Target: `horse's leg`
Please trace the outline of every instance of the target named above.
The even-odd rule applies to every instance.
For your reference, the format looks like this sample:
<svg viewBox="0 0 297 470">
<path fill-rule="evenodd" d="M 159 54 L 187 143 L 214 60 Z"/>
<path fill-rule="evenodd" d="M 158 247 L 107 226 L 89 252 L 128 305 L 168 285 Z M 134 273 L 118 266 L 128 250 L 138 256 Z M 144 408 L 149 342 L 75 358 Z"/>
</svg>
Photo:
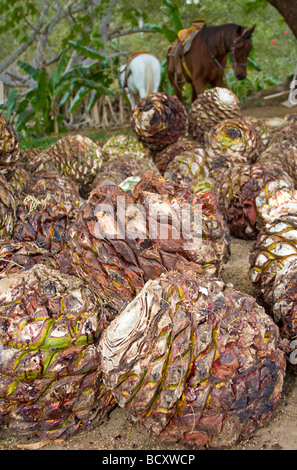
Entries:
<svg viewBox="0 0 297 470">
<path fill-rule="evenodd" d="M 221 87 L 221 86 L 223 82 L 223 76 L 219 76 L 217 77 L 209 83 L 213 86 L 211 87 Z"/>
<path fill-rule="evenodd" d="M 177 82 L 178 78 L 178 74 L 175 69 L 177 64 L 174 63 L 173 56 L 168 54 L 167 57 L 167 73 L 169 80 L 170 83 L 177 98 L 182 102 L 183 102 L 182 93 L 182 89 L 179 87 Z"/>
<path fill-rule="evenodd" d="M 197 93 L 192 83 L 192 93 L 191 97 L 192 103 L 196 100 L 197 96 Z"/>
<path fill-rule="evenodd" d="M 159 62 L 155 62 L 153 70 L 153 89 L 154 93 L 157 93 L 160 85 L 161 77 L 161 66 Z"/>
<path fill-rule="evenodd" d="M 175 80 L 174 74 L 168 73 L 168 77 L 172 87 L 174 91 L 174 93 L 179 100 L 183 103 L 182 90 L 177 84 Z"/>
<path fill-rule="evenodd" d="M 175 83 L 174 81 L 172 84 L 172 85 L 174 92 L 176 96 L 179 100 L 180 101 L 183 103 L 182 89 L 179 88 Z"/>
<path fill-rule="evenodd" d="M 128 92 L 127 91 L 127 96 L 129 100 L 129 101 L 132 109 L 135 106 L 136 102 L 135 96 L 132 93 Z"/>
<path fill-rule="evenodd" d="M 131 66 L 131 73 L 128 79 L 128 87 L 127 96 L 130 102 L 131 106 L 132 109 L 136 103 L 138 99 L 138 90 L 135 84 L 135 73 L 133 69 L 132 68 L 132 63 Z"/>
<path fill-rule="evenodd" d="M 206 84 L 204 80 L 200 78 L 194 78 L 192 81 L 192 102 L 196 99 L 198 95 L 204 92 L 206 87 Z"/>
</svg>

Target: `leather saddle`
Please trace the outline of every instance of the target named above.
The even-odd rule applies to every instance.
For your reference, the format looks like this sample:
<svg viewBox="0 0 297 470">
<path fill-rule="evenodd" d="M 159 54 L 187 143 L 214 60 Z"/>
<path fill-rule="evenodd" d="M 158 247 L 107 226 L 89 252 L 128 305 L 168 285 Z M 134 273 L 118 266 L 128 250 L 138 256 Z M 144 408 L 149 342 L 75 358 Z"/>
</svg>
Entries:
<svg viewBox="0 0 297 470">
<path fill-rule="evenodd" d="M 191 79 L 191 75 L 185 63 L 184 57 L 191 48 L 192 44 L 194 40 L 201 30 L 205 25 L 205 20 L 200 18 L 194 20 L 191 27 L 183 29 L 178 32 L 178 38 L 173 42 L 168 51 L 168 55 L 172 57 L 174 72 L 174 80 L 177 85 L 183 82 L 183 77 L 186 77 L 187 79 Z"/>
</svg>

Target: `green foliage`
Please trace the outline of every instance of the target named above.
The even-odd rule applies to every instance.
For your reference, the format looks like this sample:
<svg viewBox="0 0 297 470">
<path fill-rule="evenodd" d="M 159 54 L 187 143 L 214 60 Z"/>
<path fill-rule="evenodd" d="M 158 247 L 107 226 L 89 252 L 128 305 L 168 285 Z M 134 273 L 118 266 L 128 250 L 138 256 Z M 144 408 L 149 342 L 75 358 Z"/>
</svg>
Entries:
<svg viewBox="0 0 297 470">
<path fill-rule="evenodd" d="M 17 104 L 15 102 L 15 115 L 14 123 L 15 127 L 18 132 L 29 129 L 38 134 L 44 133 L 51 133 L 54 129 L 54 123 L 61 122 L 63 118 L 59 112 L 54 112 L 53 105 L 56 97 L 56 84 L 67 63 L 66 57 L 62 56 L 59 63 L 56 71 L 52 77 L 49 77 L 47 71 L 43 69 L 39 71 L 31 65 L 22 61 L 18 61 L 18 66 L 31 76 L 35 81 L 35 85 L 24 94 Z"/>
<path fill-rule="evenodd" d="M 22 21 L 25 17 L 30 25 L 30 21 L 36 21 L 39 15 L 39 11 L 36 5 L 36 2 L 29 1 L 15 0 L 12 3 L 11 0 L 1 0 L 0 5 L 0 19 L 5 18 L 5 21 L 2 20 L 0 23 L 0 34 L 8 32 L 13 32 L 14 36 L 18 37 L 22 40 L 26 39 L 28 30 L 28 26 Z"/>
<path fill-rule="evenodd" d="M 63 105 L 74 95 L 69 111 L 73 114 L 84 100 L 85 100 L 86 96 L 91 95 L 88 110 L 90 111 L 98 99 L 103 95 L 113 95 L 109 88 L 112 83 L 110 65 L 111 67 L 110 60 L 104 57 L 96 51 L 77 42 L 71 41 L 70 44 L 83 55 L 88 58 L 97 59 L 96 61 L 86 66 L 76 66 L 62 76 L 59 82 L 58 92 L 66 90 L 59 104 Z"/>
<path fill-rule="evenodd" d="M 243 6 L 245 13 L 248 14 L 252 13 L 257 11 L 266 9 L 268 5 L 267 2 L 267 0 L 246 0 Z"/>
<path fill-rule="evenodd" d="M 252 57 L 248 57 L 247 76 L 245 79 L 240 81 L 236 79 L 233 69 L 233 61 L 230 56 L 228 62 L 226 70 L 226 75 L 225 86 L 227 85 L 238 97 L 241 102 L 242 102 L 251 95 L 260 91 L 270 86 L 278 85 L 282 82 L 270 74 L 265 73 L 261 68 L 254 60 L 254 51 L 252 51 L 251 56 Z"/>
<path fill-rule="evenodd" d="M 226 74 L 227 80 L 230 87 L 242 102 L 252 94 L 271 86 L 279 84 L 295 71 L 297 50 L 295 38 L 284 25 L 284 19 L 268 4 L 267 0 L 233 0 L 231 8 L 230 2 L 223 2 L 207 0 L 199 0 L 198 5 L 188 0 L 188 11 L 191 11 L 190 17 L 187 21 L 186 7 L 183 1 L 175 0 L 171 1 L 163 0 L 170 23 L 177 32 L 180 28 L 179 20 L 184 22 L 188 27 L 193 19 L 198 16 L 205 17 L 207 24 L 222 24 L 230 21 L 230 13 L 232 7 L 233 22 L 250 26 L 255 23 L 259 23 L 253 38 L 254 47 L 248 59 L 248 76 L 242 81 L 238 81 L 235 77 L 230 59 Z M 161 86 L 164 91 L 170 90 L 165 72 L 167 64 L 163 62 Z M 184 96 L 189 102 L 190 98 L 189 90 L 184 85 Z M 262 21 L 265 16 L 265 22 Z"/>
<path fill-rule="evenodd" d="M 170 44 L 176 40 L 178 31 L 184 28 L 177 0 L 162 0 L 163 5 L 164 5 L 167 16 L 169 21 L 163 23 L 162 25 L 152 24 L 146 23 L 145 27 L 153 32 L 157 32 L 164 36 Z M 168 25 L 168 22 L 170 23 L 171 29 Z"/>
<path fill-rule="evenodd" d="M 10 89 L 8 95 L 7 101 L 6 104 L 1 106 L 5 112 L 6 119 L 9 121 L 11 120 L 11 117 L 16 106 L 18 95 L 17 90 L 15 89 Z"/>
<path fill-rule="evenodd" d="M 29 149 L 34 148 L 38 149 L 42 151 L 48 148 L 60 138 L 60 136 L 52 137 L 36 137 L 31 134 L 26 135 L 20 133 L 19 138 L 19 143 L 20 149 Z"/>
<path fill-rule="evenodd" d="M 184 28 L 184 27 L 179 8 L 178 3 L 176 0 L 163 0 L 163 3 L 166 8 L 167 13 L 170 21 L 176 33 L 179 31 Z"/>
<path fill-rule="evenodd" d="M 99 60 L 87 66 L 77 66 L 67 71 L 66 70 L 70 57 L 65 54 L 62 55 L 55 71 L 50 78 L 45 68 L 39 71 L 30 64 L 23 61 L 18 61 L 18 66 L 35 80 L 35 85 L 19 98 L 16 89 L 10 91 L 6 105 L 0 107 L 5 112 L 6 116 L 14 125 L 17 132 L 32 133 L 36 135 L 56 133 L 65 130 L 62 123 L 64 118 L 60 108 L 73 98 L 68 112 L 74 113 L 85 99 L 87 95 L 91 94 L 89 111 L 102 94 L 113 95 L 108 88 L 112 82 L 109 76 L 109 70 L 110 62 L 95 51 L 85 47 L 77 43 L 73 43 L 74 47 L 85 53 L 88 57 L 92 56 L 98 58 Z"/>
<path fill-rule="evenodd" d="M 42 151 L 50 147 L 54 143 L 62 136 L 58 136 L 60 135 L 49 137 L 37 137 L 30 135 L 19 135 L 19 144 L 21 149 L 27 149 L 34 148 L 38 149 Z M 86 134 L 89 138 L 93 140 L 97 140 L 103 143 L 107 142 L 108 138 L 118 135 L 122 135 L 135 136 L 132 130 L 129 126 L 129 128 L 117 130 L 100 130 L 89 132 Z"/>
<path fill-rule="evenodd" d="M 228 82 L 231 90 L 236 94 L 241 102 L 251 95 L 260 91 L 270 86 L 277 85 L 281 83 L 281 82 L 270 75 L 266 75 L 261 72 L 249 72 L 247 76 L 244 80 L 240 81 L 236 79 L 233 71 L 230 71 L 227 75 Z"/>
<path fill-rule="evenodd" d="M 34 28 L 41 27 L 41 31 L 51 31 L 45 51 L 46 58 L 50 63 L 53 56 L 61 56 L 59 62 L 39 70 L 32 66 L 36 43 L 28 48 L 18 63 L 21 70 L 33 78 L 35 85 L 23 94 L 14 89 L 10 90 L 5 104 L 0 107 L 8 119 L 16 125 L 19 132 L 49 133 L 63 130 L 63 122 L 62 110 L 65 105 L 70 106 L 70 112 L 77 112 L 81 104 L 86 101 L 90 110 L 102 95 L 120 91 L 116 71 L 121 62 L 127 58 L 120 53 L 126 52 L 127 55 L 134 50 L 145 49 L 157 56 L 162 64 L 161 89 L 172 95 L 173 91 L 168 81 L 165 58 L 169 44 L 175 40 L 179 30 L 190 26 L 194 18 L 204 17 L 207 24 L 220 24 L 232 22 L 246 26 L 258 25 L 253 36 L 254 48 L 250 56 L 248 74 L 247 78 L 241 82 L 236 81 L 230 63 L 227 70 L 227 76 L 233 91 L 243 100 L 251 94 L 269 86 L 283 81 L 295 71 L 297 51 L 296 40 L 281 16 L 266 0 L 234 0 L 230 1 L 212 0 L 123 0 L 104 0 L 93 2 L 86 0 L 77 0 L 73 2 L 42 0 L 0 0 L 0 36 L 5 45 L 0 52 L 0 61 L 4 60 L 7 56 L 28 39 Z M 148 32 L 123 36 L 119 38 L 115 35 L 108 36 L 109 31 L 115 32 L 142 26 Z M 87 65 L 77 65 L 68 70 L 70 54 L 74 49 L 82 59 L 88 58 Z M 101 34 L 103 21 L 110 5 L 114 6 L 107 25 L 107 40 L 104 44 Z M 55 23 L 58 14 L 62 9 L 66 10 L 63 18 Z M 185 86 L 185 95 L 190 101 L 190 88 Z M 61 54 L 65 48 L 67 53 Z"/>
<path fill-rule="evenodd" d="M 96 60 L 104 61 L 105 57 L 97 51 L 89 47 L 77 42 L 69 40 L 69 44 L 73 46 L 73 48 L 77 50 L 79 52 L 85 57 Z M 104 47 L 104 43 L 100 41 L 100 45 L 98 42 L 97 44 L 100 48 Z"/>
</svg>

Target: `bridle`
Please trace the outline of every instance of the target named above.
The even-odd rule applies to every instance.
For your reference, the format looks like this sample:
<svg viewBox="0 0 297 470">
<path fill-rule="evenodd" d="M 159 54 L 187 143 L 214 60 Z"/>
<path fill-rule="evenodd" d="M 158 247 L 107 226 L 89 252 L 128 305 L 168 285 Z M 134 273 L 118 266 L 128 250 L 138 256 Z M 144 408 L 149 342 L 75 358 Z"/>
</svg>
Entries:
<svg viewBox="0 0 297 470">
<path fill-rule="evenodd" d="M 245 63 L 241 63 L 236 61 L 235 56 L 235 52 L 236 44 L 239 40 L 243 38 L 243 36 L 247 33 L 248 29 L 246 28 L 245 28 L 241 35 L 234 39 L 231 45 L 229 52 L 232 56 L 233 58 L 233 67 L 236 66 L 240 66 L 245 67 L 249 64 Z M 208 51 L 212 59 L 217 66 L 225 73 L 225 70 L 220 63 L 216 58 L 211 52 L 207 46 Z"/>
<path fill-rule="evenodd" d="M 236 44 L 239 40 L 243 38 L 243 36 L 247 33 L 248 29 L 246 28 L 245 28 L 241 35 L 234 39 L 234 40 L 231 45 L 229 52 L 232 55 L 233 59 L 233 67 L 238 66 L 246 67 L 249 64 L 247 63 L 241 63 L 236 61 L 235 56 L 235 48 Z"/>
</svg>

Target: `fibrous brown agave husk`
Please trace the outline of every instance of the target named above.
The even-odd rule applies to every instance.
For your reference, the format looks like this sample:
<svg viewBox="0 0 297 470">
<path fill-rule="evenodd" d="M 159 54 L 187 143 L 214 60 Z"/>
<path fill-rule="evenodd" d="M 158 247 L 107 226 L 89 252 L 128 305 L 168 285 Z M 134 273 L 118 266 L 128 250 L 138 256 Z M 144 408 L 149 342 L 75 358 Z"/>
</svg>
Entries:
<svg viewBox="0 0 297 470">
<path fill-rule="evenodd" d="M 25 188 L 31 178 L 31 174 L 21 166 L 20 165 L 16 165 L 11 173 L 9 178 L 8 179 L 10 185 L 19 199 L 21 199 Z"/>
<path fill-rule="evenodd" d="M 0 114 L 0 172 L 6 177 L 11 172 L 11 168 L 18 162 L 20 154 L 18 138 L 16 133 L 12 125 Z"/>
<path fill-rule="evenodd" d="M 296 147 L 297 145 L 297 123 L 288 121 L 288 123 L 280 129 L 274 132 L 271 140 L 271 144 L 273 144 L 285 142 L 286 144 L 291 145 Z"/>
<path fill-rule="evenodd" d="M 235 165 L 231 168 L 223 173 L 216 181 L 213 189 L 217 196 L 219 208 L 225 216 L 232 235 L 238 238 L 247 239 L 256 239 L 260 229 L 264 226 L 267 220 L 265 213 L 265 206 L 270 203 L 270 197 L 275 190 L 290 189 L 294 187 L 293 179 L 283 170 L 278 165 L 272 165 L 268 167 L 262 163 L 257 163 L 253 165 Z"/>
<path fill-rule="evenodd" d="M 261 137 L 264 147 L 264 149 L 266 149 L 270 143 L 272 138 L 272 133 L 268 126 L 267 125 L 264 120 L 258 118 L 252 117 L 244 117 L 244 121 L 251 126 L 256 129 L 257 132 Z"/>
<path fill-rule="evenodd" d="M 138 178 L 138 182 L 147 170 L 151 170 L 158 174 L 158 170 L 150 156 L 143 156 L 139 157 L 136 155 L 119 154 L 118 156 L 113 156 L 108 160 L 104 162 L 101 169 L 97 174 L 92 184 L 93 189 L 100 186 L 109 185 L 116 185 L 120 186 L 123 182 L 129 178 Z"/>
<path fill-rule="evenodd" d="M 175 142 L 186 134 L 187 128 L 187 113 L 185 108 L 181 102 L 174 96 L 169 95 L 165 93 L 153 93 L 142 99 L 136 104 L 132 111 L 131 120 L 131 125 L 133 130 L 141 143 L 149 148 L 153 151 L 160 151 L 169 145 Z"/>
<path fill-rule="evenodd" d="M 71 238 L 69 249 L 77 275 L 83 277 L 101 297 L 108 296 L 109 302 L 113 301 L 116 313 L 125 307 L 127 302 L 132 300 L 147 281 L 169 270 L 192 265 L 202 274 L 209 276 L 219 273 L 230 254 L 230 239 L 229 232 L 216 208 L 214 197 L 207 193 L 198 198 L 185 187 L 176 185 L 148 171 L 134 189 L 131 196 L 116 186 L 106 186 L 98 188 L 92 192 L 87 203 L 82 209 L 69 231 Z M 202 207 L 202 217 L 200 218 L 199 203 Z M 184 216 L 183 225 L 181 225 L 181 216 Z"/>
<path fill-rule="evenodd" d="M 83 202 L 80 197 L 77 185 L 68 177 L 66 177 L 55 172 L 49 172 L 45 174 L 39 174 L 32 176 L 24 188 L 24 194 L 28 196 L 29 195 L 39 198 L 46 198 L 49 194 L 54 196 L 61 201 L 61 203 L 65 202 L 70 201 L 75 205 L 79 205 Z"/>
<path fill-rule="evenodd" d="M 272 307 L 274 302 L 273 295 L 273 288 L 276 276 L 281 270 L 292 262 L 297 263 L 297 213 L 290 215 L 286 215 L 273 221 L 271 224 L 266 224 L 264 228 L 259 232 L 256 242 L 251 251 L 249 261 L 250 266 L 249 273 L 250 278 L 259 295 L 265 302 L 268 306 Z"/>
<path fill-rule="evenodd" d="M 216 171 L 221 167 L 231 167 L 237 163 L 245 163 L 250 164 L 255 163 L 264 146 L 261 138 L 256 129 L 239 119 L 226 119 L 213 127 L 205 135 L 205 149 L 210 159 L 212 159 L 212 168 Z"/>
<path fill-rule="evenodd" d="M 266 165 L 270 165 L 274 164 L 277 165 L 283 169 L 292 177 L 294 181 L 295 187 L 297 187 L 297 140 L 294 146 L 286 141 L 282 141 L 282 142 L 271 144 L 265 151 L 261 153 L 258 159 L 258 162 L 262 162 Z"/>
<path fill-rule="evenodd" d="M 163 150 L 157 153 L 154 157 L 154 161 L 157 167 L 161 174 L 165 173 L 168 166 L 175 158 L 179 156 L 185 152 L 193 151 L 194 153 L 196 150 L 199 152 L 203 149 L 202 145 L 193 140 L 186 137 L 184 137 L 169 145 Z"/>
<path fill-rule="evenodd" d="M 201 94 L 197 98 L 192 104 L 188 113 L 188 129 L 189 135 L 204 146 L 204 136 L 210 129 L 223 120 L 228 119 L 242 119 L 242 113 L 240 103 L 238 98 L 232 91 L 225 88 L 217 87 L 206 90 Z"/>
<path fill-rule="evenodd" d="M 42 248 L 38 247 L 35 243 L 13 240 L 0 240 L 0 277 L 31 269 L 34 265 L 39 264 L 45 265 L 49 268 L 56 269 L 65 274 L 74 274 L 74 271 L 72 270 L 70 256 L 66 260 L 65 253 L 54 254 Z"/>
<path fill-rule="evenodd" d="M 180 184 L 185 183 L 189 184 L 191 188 L 192 181 L 202 180 L 209 177 L 210 173 L 209 166 L 206 153 L 205 153 L 204 149 L 196 149 L 193 151 L 186 151 L 182 152 L 177 156 L 169 163 L 163 177 Z"/>
<path fill-rule="evenodd" d="M 25 197 L 22 201 L 18 203 L 16 210 L 16 218 L 13 233 L 13 239 L 20 241 L 24 241 L 35 242 L 38 246 L 55 253 L 59 253 L 65 246 L 68 236 L 68 228 L 72 220 L 74 220 L 79 209 L 82 204 L 82 201 L 73 182 L 67 178 L 56 174 L 42 174 L 32 178 L 24 191 Z"/>
<path fill-rule="evenodd" d="M 117 186 L 113 185 L 100 187 L 92 191 L 87 202 L 82 208 L 69 230 L 70 239 L 68 245 L 68 250 L 72 260 L 72 264 L 78 276 L 82 278 L 103 298 L 108 299 L 109 306 L 112 306 L 115 316 L 125 305 L 133 299 L 136 293 L 143 285 L 143 272 L 139 267 L 134 255 L 125 240 L 115 238 L 117 231 L 117 216 L 121 217 L 117 212 L 117 196 L 120 196 L 126 205 L 133 203 L 133 198 Z M 100 221 L 103 217 L 105 234 L 101 233 Z"/>
<path fill-rule="evenodd" d="M 95 144 L 92 140 L 87 137 L 79 135 L 74 135 L 61 138 L 50 147 L 37 156 L 34 167 L 36 173 L 58 172 L 62 175 L 71 178 L 78 186 L 83 186 L 91 184 L 97 173 L 100 169 L 102 164 L 102 148 Z"/>
<path fill-rule="evenodd" d="M 16 200 L 15 195 L 13 189 L 1 173 L 0 176 L 0 239 L 4 239 L 11 238 L 14 228 L 16 216 L 17 198 Z"/>
<path fill-rule="evenodd" d="M 281 396 L 286 366 L 284 354 L 280 347 L 280 338 L 278 328 L 272 320 L 251 296 L 237 291 L 217 279 L 207 280 L 189 273 L 185 276 L 171 272 L 153 281 L 149 281 L 137 297 L 104 331 L 100 340 L 104 381 L 107 387 L 111 389 L 119 406 L 124 408 L 148 429 L 162 439 L 174 441 L 195 448 L 226 448 L 250 436 L 264 419 L 271 418 Z"/>
<path fill-rule="evenodd" d="M 85 429 L 101 422 L 115 405 L 112 395 L 103 383 L 102 378 L 100 353 L 97 345 L 103 330 L 109 323 L 108 312 L 92 291 L 80 280 L 72 276 L 64 275 L 55 270 L 37 264 L 32 269 L 3 277 L 0 281 L 0 419 L 1 426 L 16 434 L 46 436 L 47 438 L 66 437 L 81 429 Z"/>
<path fill-rule="evenodd" d="M 172 226 L 169 239 L 165 240 L 156 237 L 155 242 L 166 251 L 176 251 L 189 261 L 196 263 L 202 267 L 204 274 L 208 277 L 219 274 L 224 264 L 230 258 L 230 232 L 222 214 L 218 209 L 216 198 L 213 192 L 205 192 L 201 191 L 196 194 L 185 184 L 178 184 L 158 177 L 151 172 L 148 172 L 136 186 L 133 192 L 135 202 L 144 206 L 148 214 L 162 204 L 164 208 L 163 219 L 166 223 L 169 215 L 175 207 L 180 218 L 171 221 Z M 186 203 L 192 214 L 190 223 L 192 223 L 200 207 L 201 211 L 198 225 L 188 225 L 187 213 L 183 220 L 183 207 Z M 157 223 L 157 234 L 163 233 L 161 214 Z M 178 241 L 174 240 L 175 232 L 180 229 L 180 222 L 182 226 L 182 235 Z M 196 228 L 200 229 L 199 235 L 195 234 Z M 150 218 L 148 227 L 152 222 Z M 170 269 L 175 269 L 173 264 Z M 158 219 L 155 213 L 154 218 Z M 171 243 L 173 248 L 170 248 Z"/>
<path fill-rule="evenodd" d="M 41 150 L 35 148 L 31 148 L 29 149 L 21 149 L 20 151 L 19 158 L 18 162 L 21 167 L 28 172 L 31 173 L 34 171 L 34 166 L 35 168 L 37 158 L 41 152 Z"/>
</svg>

